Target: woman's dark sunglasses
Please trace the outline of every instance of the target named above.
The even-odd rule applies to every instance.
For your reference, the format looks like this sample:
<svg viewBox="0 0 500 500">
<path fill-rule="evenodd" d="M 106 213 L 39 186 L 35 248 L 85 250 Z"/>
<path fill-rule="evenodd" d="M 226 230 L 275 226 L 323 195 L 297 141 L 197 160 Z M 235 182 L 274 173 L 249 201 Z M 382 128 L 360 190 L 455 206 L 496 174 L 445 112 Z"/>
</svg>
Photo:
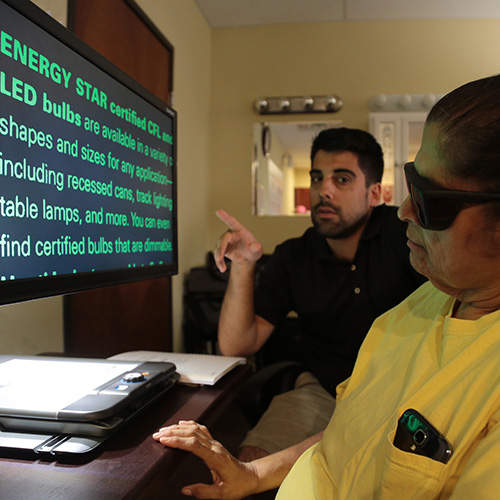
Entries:
<svg viewBox="0 0 500 500">
<path fill-rule="evenodd" d="M 418 217 L 419 223 L 423 228 L 437 231 L 447 229 L 451 225 L 458 214 L 465 204 L 472 203 L 484 203 L 492 201 L 500 201 L 500 193 L 491 193 L 467 191 L 455 190 L 443 188 L 435 184 L 430 180 L 419 175 L 416 170 L 413 162 L 409 162 L 404 167 L 407 185 L 411 198 L 414 210 Z"/>
</svg>

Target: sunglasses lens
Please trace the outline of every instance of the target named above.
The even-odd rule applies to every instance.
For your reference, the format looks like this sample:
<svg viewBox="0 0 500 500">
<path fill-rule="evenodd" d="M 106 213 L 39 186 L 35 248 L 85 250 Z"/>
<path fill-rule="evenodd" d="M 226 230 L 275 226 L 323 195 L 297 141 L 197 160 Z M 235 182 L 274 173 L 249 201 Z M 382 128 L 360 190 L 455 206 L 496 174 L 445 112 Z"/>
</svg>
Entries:
<svg viewBox="0 0 500 500">
<path fill-rule="evenodd" d="M 413 207 L 414 210 L 418 217 L 420 225 L 425 228 L 427 225 L 426 214 L 423 203 L 422 197 L 418 189 L 417 189 L 408 181 L 408 191 L 409 191 Z"/>
<path fill-rule="evenodd" d="M 425 229 L 438 230 L 443 230 L 449 227 L 460 210 L 461 205 L 458 201 L 449 199 L 437 198 L 427 196 L 412 184 L 408 183 L 409 190 L 414 209 L 418 217 L 420 225 Z"/>
<path fill-rule="evenodd" d="M 429 198 L 427 202 L 427 217 L 429 221 L 441 222 L 442 221 L 447 221 L 455 218 L 460 209 L 460 203 L 455 200 L 445 199 Z"/>
</svg>

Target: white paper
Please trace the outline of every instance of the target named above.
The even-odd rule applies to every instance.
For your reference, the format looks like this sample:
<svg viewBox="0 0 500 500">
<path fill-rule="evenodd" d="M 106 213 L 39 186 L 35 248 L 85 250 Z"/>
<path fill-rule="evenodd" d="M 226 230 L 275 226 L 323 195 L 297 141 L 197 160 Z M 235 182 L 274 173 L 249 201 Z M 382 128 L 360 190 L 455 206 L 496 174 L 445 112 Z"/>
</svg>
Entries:
<svg viewBox="0 0 500 500">
<path fill-rule="evenodd" d="M 180 382 L 185 383 L 207 385 L 213 385 L 223 376 L 238 365 L 246 363 L 246 359 L 242 357 L 233 357 L 204 354 L 178 353 L 151 351 L 129 351 L 108 358 L 114 360 L 145 362 L 145 361 L 170 362 L 176 364 L 176 369 L 180 376 Z"/>
</svg>

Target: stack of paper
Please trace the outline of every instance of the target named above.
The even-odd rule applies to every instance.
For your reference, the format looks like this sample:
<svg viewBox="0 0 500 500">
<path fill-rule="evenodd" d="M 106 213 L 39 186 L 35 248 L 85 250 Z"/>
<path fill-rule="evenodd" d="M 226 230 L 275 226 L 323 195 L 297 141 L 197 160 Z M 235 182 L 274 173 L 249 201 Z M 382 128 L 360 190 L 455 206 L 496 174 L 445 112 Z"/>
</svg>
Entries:
<svg viewBox="0 0 500 500">
<path fill-rule="evenodd" d="M 233 357 L 204 354 L 176 353 L 153 351 L 130 351 L 125 353 L 117 354 L 108 359 L 131 361 L 146 361 L 171 362 L 176 365 L 176 369 L 180 376 L 179 382 L 190 384 L 213 385 L 227 373 L 238 365 L 246 363 L 246 359 L 242 357 Z"/>
</svg>

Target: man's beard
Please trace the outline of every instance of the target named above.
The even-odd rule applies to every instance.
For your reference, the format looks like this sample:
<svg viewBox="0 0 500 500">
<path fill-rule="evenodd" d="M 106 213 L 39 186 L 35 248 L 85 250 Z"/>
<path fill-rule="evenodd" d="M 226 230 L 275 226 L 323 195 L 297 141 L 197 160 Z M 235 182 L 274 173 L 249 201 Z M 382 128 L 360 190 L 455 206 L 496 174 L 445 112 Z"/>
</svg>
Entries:
<svg viewBox="0 0 500 500">
<path fill-rule="evenodd" d="M 313 225 L 317 232 L 325 238 L 336 239 L 346 239 L 354 234 L 366 224 L 370 216 L 370 210 L 368 210 L 356 219 L 354 220 L 345 220 L 342 214 L 342 210 L 328 203 L 320 202 L 313 209 L 311 213 L 311 217 Z M 316 216 L 316 210 L 321 207 L 328 207 L 334 209 L 339 217 L 339 221 L 327 220 L 322 220 Z"/>
</svg>

